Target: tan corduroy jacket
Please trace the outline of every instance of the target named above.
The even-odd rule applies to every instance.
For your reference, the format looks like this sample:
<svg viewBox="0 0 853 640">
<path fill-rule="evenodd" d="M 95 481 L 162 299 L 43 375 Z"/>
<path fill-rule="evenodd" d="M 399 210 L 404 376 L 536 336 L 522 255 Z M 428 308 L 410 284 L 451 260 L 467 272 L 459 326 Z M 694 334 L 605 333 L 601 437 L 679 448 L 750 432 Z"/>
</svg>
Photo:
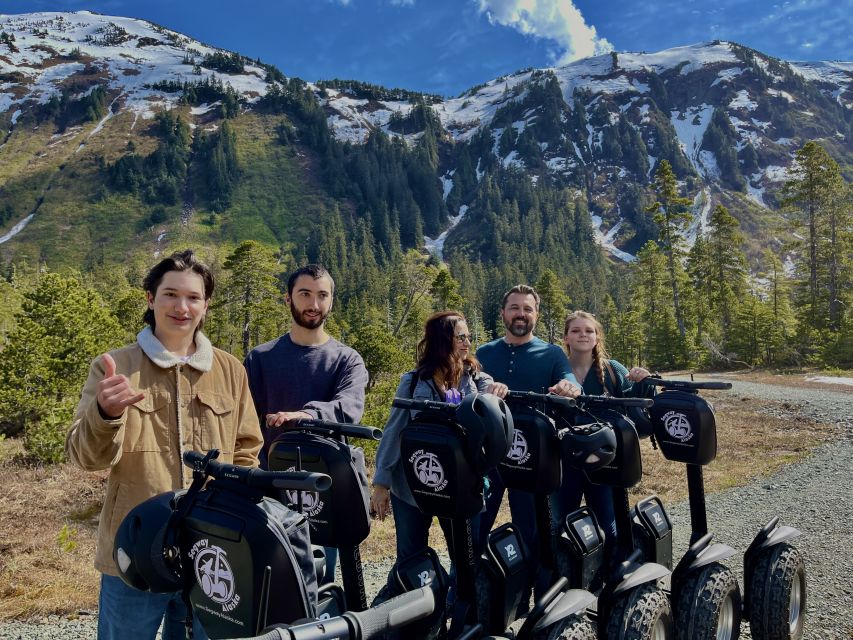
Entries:
<svg viewBox="0 0 853 640">
<path fill-rule="evenodd" d="M 259 421 L 251 398 L 244 367 L 235 357 L 213 347 L 200 331 L 196 336 L 196 351 L 185 363 L 166 350 L 147 327 L 138 335 L 136 343 L 111 352 L 116 364 L 116 372 L 127 376 L 132 388 L 145 394 L 145 398 L 127 408 L 121 417 L 113 420 L 102 417 L 97 402 L 97 385 L 103 377 L 104 367 L 100 357 L 93 362 L 66 443 L 66 452 L 70 460 L 86 470 L 93 471 L 110 468 L 106 497 L 100 517 L 95 565 L 98 570 L 111 575 L 119 575 L 112 556 L 115 533 L 126 514 L 137 504 L 159 493 L 187 488 L 192 479 L 192 471 L 182 463 L 181 455 L 186 450 L 206 451 L 215 447 L 222 451 L 218 461 L 245 466 L 258 466 L 257 454 L 262 443 Z"/>
</svg>

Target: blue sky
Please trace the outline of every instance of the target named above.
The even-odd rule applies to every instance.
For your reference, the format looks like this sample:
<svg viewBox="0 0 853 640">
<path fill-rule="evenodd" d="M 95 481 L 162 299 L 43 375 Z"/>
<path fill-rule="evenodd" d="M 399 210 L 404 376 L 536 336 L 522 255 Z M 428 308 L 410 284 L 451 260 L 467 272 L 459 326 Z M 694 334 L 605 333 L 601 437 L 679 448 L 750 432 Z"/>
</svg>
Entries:
<svg viewBox="0 0 853 640">
<path fill-rule="evenodd" d="M 786 60 L 853 60 L 853 0 L 648 0 L 642 1 L 566 0 L 227 0 L 0 0 L 0 13 L 89 9 L 106 14 L 145 18 L 214 45 L 274 64 L 286 74 L 307 79 L 352 78 L 383 85 L 453 95 L 500 75 L 528 67 L 543 67 L 606 51 L 652 51 L 716 39 L 732 40 Z"/>
</svg>

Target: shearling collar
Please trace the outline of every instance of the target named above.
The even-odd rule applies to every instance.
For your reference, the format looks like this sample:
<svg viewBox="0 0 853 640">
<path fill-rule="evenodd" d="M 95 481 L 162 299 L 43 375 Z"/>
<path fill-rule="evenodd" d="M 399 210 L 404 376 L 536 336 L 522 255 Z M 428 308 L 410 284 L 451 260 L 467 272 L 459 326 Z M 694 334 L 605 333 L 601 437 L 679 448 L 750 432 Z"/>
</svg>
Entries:
<svg viewBox="0 0 853 640">
<path fill-rule="evenodd" d="M 181 358 L 169 352 L 155 336 L 150 327 L 146 326 L 137 336 L 137 342 L 145 354 L 158 366 L 165 369 L 184 363 Z M 211 370 L 213 362 L 213 348 L 210 342 L 202 332 L 198 331 L 195 336 L 196 350 L 185 363 L 190 366 L 202 372 L 207 372 Z"/>
</svg>

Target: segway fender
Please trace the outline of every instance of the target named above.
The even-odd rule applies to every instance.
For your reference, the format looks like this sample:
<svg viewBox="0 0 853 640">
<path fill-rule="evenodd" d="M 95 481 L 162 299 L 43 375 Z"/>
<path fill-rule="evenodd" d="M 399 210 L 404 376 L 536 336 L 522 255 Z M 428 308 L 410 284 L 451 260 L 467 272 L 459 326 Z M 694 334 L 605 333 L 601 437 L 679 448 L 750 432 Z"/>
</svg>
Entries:
<svg viewBox="0 0 853 640">
<path fill-rule="evenodd" d="M 534 634 L 544 630 L 556 623 L 584 610 L 596 601 L 596 597 L 591 593 L 585 590 L 577 589 L 570 589 L 562 594 L 561 597 L 551 604 L 546 612 L 533 628 Z"/>
<path fill-rule="evenodd" d="M 712 534 L 708 533 L 691 545 L 687 552 L 673 572 L 673 582 L 681 580 L 687 575 L 695 570 L 712 563 L 724 560 L 736 554 L 736 550 L 728 545 L 717 543 L 711 545 Z"/>
<path fill-rule="evenodd" d="M 795 528 L 783 525 L 778 527 L 778 515 L 767 523 L 757 534 L 744 554 L 744 560 L 745 568 L 749 566 L 751 559 L 755 557 L 759 552 L 763 550 L 802 535 L 801 531 Z"/>
<path fill-rule="evenodd" d="M 620 583 L 616 586 L 612 592 L 614 596 L 634 588 L 640 585 L 660 579 L 670 574 L 670 570 L 662 565 L 655 563 L 645 563 L 636 570 L 626 575 Z"/>
<path fill-rule="evenodd" d="M 782 525 L 784 526 L 777 527 L 767 538 L 758 545 L 756 550 L 760 549 L 762 550 L 774 546 L 791 539 L 803 535 L 801 531 L 795 528 Z"/>
</svg>

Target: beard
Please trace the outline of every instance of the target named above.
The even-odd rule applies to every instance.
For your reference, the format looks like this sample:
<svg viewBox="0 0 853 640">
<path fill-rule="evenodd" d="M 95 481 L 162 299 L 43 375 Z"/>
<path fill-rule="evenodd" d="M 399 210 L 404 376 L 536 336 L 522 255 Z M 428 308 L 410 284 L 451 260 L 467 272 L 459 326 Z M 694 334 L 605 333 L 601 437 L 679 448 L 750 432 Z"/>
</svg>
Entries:
<svg viewBox="0 0 853 640">
<path fill-rule="evenodd" d="M 524 319 L 513 319 L 508 321 L 504 320 L 505 327 L 510 334 L 517 337 L 522 337 L 532 332 L 535 327 L 535 323 Z"/>
<path fill-rule="evenodd" d="M 315 317 L 306 317 L 305 312 L 300 312 L 291 301 L 290 305 L 290 309 L 293 320 L 296 324 L 304 328 L 311 330 L 318 328 L 324 323 L 328 315 L 328 312 Z"/>
</svg>

